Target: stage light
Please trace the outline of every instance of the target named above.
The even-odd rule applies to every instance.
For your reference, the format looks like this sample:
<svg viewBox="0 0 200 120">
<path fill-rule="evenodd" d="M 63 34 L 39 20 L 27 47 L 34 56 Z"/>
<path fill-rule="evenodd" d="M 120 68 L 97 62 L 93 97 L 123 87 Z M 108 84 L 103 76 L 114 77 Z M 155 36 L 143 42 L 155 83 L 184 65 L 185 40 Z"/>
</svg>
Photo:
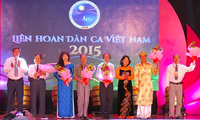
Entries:
<svg viewBox="0 0 200 120">
<path fill-rule="evenodd" d="M 0 82 L 0 86 L 3 86 L 7 84 L 7 82 L 2 80 Z"/>
<path fill-rule="evenodd" d="M 192 106 L 198 103 L 200 101 L 196 101 L 194 102 L 192 102 L 185 105 L 189 106 Z"/>
</svg>

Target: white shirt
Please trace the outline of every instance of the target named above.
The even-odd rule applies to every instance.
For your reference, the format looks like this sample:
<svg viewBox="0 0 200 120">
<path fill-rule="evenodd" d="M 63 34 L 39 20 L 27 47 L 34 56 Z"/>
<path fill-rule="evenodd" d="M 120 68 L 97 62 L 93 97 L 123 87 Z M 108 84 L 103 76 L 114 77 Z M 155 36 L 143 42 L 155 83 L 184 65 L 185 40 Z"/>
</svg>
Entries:
<svg viewBox="0 0 200 120">
<path fill-rule="evenodd" d="M 108 65 L 106 66 L 108 66 L 110 70 L 108 74 L 110 82 L 111 81 L 113 81 L 115 77 L 115 68 L 113 64 L 109 62 L 108 63 L 104 62 L 103 62 L 99 64 L 97 68 L 96 77 L 101 83 L 103 80 L 103 71 L 102 73 L 101 68 L 103 64 L 104 63 Z"/>
<path fill-rule="evenodd" d="M 34 73 L 36 73 L 37 67 L 37 65 L 35 64 L 31 64 L 33 65 L 29 65 L 28 74 L 30 77 L 34 78 Z M 39 78 L 44 78 L 44 79 L 48 78 L 49 75 L 46 71 L 46 76 L 44 75 L 39 76 Z M 45 65 L 43 65 L 39 64 L 38 69 L 44 70 Z"/>
<path fill-rule="evenodd" d="M 3 71 L 6 73 L 7 73 L 7 77 L 13 80 L 17 80 L 23 77 L 24 77 L 24 73 L 28 72 L 27 71 L 27 66 L 26 61 L 22 58 L 17 57 L 19 58 L 18 59 L 20 62 L 20 67 L 18 67 L 18 75 L 16 78 L 14 75 L 14 67 L 11 67 L 11 61 L 15 67 L 15 58 L 13 57 L 9 57 L 11 58 L 7 58 L 4 65 Z"/>
<path fill-rule="evenodd" d="M 175 63 L 172 64 L 168 65 L 167 70 L 166 81 L 166 85 L 169 86 L 169 82 L 177 83 L 181 82 L 186 72 L 189 72 L 194 70 L 195 66 L 192 62 L 190 65 L 190 67 L 184 66 L 186 65 L 178 64 L 178 78 L 176 81 L 175 78 L 174 74 L 176 65 Z"/>
</svg>

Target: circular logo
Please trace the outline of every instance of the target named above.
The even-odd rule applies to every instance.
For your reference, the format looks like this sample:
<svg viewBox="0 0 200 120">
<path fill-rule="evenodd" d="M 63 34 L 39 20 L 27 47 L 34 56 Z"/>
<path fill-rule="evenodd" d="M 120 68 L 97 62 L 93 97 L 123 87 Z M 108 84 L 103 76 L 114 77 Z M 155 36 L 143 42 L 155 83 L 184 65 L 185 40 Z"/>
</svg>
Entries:
<svg viewBox="0 0 200 120">
<path fill-rule="evenodd" d="M 94 3 L 90 1 L 85 0 L 83 1 L 79 1 L 73 4 L 71 8 L 70 9 L 69 14 L 69 18 L 72 24 L 76 27 L 80 29 L 89 29 L 94 27 L 99 21 L 100 17 L 100 13 L 99 9 Z"/>
</svg>

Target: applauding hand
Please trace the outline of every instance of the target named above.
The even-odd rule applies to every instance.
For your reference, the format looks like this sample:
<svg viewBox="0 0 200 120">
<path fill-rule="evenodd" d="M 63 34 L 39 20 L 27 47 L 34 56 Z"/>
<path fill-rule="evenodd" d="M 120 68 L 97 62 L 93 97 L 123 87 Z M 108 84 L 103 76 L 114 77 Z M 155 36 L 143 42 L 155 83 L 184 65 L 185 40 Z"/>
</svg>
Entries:
<svg viewBox="0 0 200 120">
<path fill-rule="evenodd" d="M 13 69 L 14 65 L 11 60 L 11 66 Z"/>
<path fill-rule="evenodd" d="M 20 67 L 21 62 L 18 60 L 17 66 Z"/>
</svg>

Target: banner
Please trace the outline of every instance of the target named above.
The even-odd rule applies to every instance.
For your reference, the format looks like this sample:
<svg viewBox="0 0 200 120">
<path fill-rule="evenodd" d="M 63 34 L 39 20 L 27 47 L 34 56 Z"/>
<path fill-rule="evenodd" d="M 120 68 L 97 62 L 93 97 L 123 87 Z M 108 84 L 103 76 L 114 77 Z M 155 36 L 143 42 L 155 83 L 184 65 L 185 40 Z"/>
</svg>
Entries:
<svg viewBox="0 0 200 120">
<path fill-rule="evenodd" d="M 158 44 L 158 0 L 80 0 L 35 0 L 31 1 L 23 0 L 1 0 L 1 69 L 3 69 L 4 62 L 7 58 L 12 56 L 12 47 L 20 47 L 22 51 L 20 56 L 26 60 L 28 65 L 33 63 L 33 58 L 36 53 L 40 53 L 43 57 L 42 64 L 53 63 L 57 63 L 59 56 L 62 51 L 67 51 L 70 55 L 70 60 L 75 66 L 80 63 L 79 56 L 82 53 L 86 53 L 88 56 L 87 64 L 92 63 L 96 65 L 103 62 L 102 55 L 103 53 L 108 52 L 111 54 L 111 58 L 110 62 L 114 64 L 116 69 L 120 64 L 120 60 L 123 55 L 128 55 L 131 60 L 130 66 L 134 68 L 136 64 L 140 62 L 138 54 L 141 51 L 145 51 L 148 53 L 154 46 Z M 57 83 L 57 82 L 52 73 L 47 81 L 47 90 L 51 90 Z M 6 74 L 1 71 L 1 85 L 0 89 L 7 89 L 6 86 L 7 79 Z M 158 90 L 158 76 L 151 76 L 154 84 L 154 90 Z M 98 80 L 95 77 L 91 82 L 91 88 L 99 84 Z M 114 90 L 117 90 L 118 80 L 114 79 Z M 29 84 L 27 76 L 24 78 L 25 84 Z M 76 89 L 75 79 L 74 82 L 74 89 Z M 132 80 L 133 86 L 134 84 L 134 80 Z M 149 58 L 148 61 L 152 62 Z"/>
</svg>

